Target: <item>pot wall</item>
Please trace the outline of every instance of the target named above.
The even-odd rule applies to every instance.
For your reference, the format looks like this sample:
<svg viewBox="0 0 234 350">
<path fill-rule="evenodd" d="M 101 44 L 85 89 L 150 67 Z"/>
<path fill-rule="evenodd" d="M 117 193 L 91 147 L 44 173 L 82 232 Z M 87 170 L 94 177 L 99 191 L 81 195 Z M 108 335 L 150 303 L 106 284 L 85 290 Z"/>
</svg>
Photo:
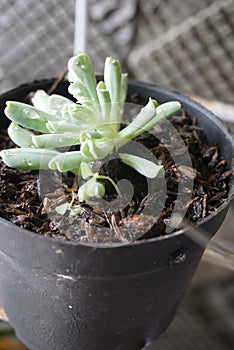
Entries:
<svg viewBox="0 0 234 350">
<path fill-rule="evenodd" d="M 9 257 L 2 248 L 0 255 L 0 262 L 1 284 L 0 291 L 3 304 L 11 323 L 15 328 L 19 337 L 32 349 L 85 349 L 90 350 L 101 349 L 138 349 L 151 339 L 155 338 L 165 329 L 175 313 L 177 306 L 190 280 L 201 257 L 202 250 L 186 239 L 180 239 L 168 240 L 159 245 L 155 244 L 139 245 L 114 249 L 102 249 L 98 253 L 94 248 L 65 246 L 61 243 L 55 244 L 49 242 L 43 243 L 31 237 L 32 242 L 23 240 L 19 243 L 13 238 L 12 245 L 15 254 L 14 246 L 17 245 L 17 257 Z M 173 264 L 179 254 L 186 261 L 173 265 Z M 27 260 L 21 261 L 20 255 L 27 256 Z M 5 231 L 8 240 L 12 233 Z M 52 270 L 54 264 L 57 268 Z M 29 263 L 32 258 L 34 263 Z"/>
<path fill-rule="evenodd" d="M 132 245 L 105 249 L 85 246 L 43 237 L 15 226 L 0 218 L 0 274 L 1 278 L 0 291 L 1 301 L 8 316 L 20 339 L 33 350 L 61 349 L 66 350 L 100 350 L 136 350 L 158 337 L 171 321 L 191 279 L 204 250 L 183 234 L 173 235 L 169 238 L 160 240 L 156 239 L 134 243 Z M 178 94 L 140 83 L 130 83 L 129 91 L 139 92 L 143 100 L 150 96 L 162 102 L 173 99 L 181 100 L 188 113 L 197 116 L 201 125 L 209 130 L 208 138 L 212 141 L 217 140 L 231 168 L 233 153 L 233 141 L 224 126 L 212 114 L 196 103 Z M 205 220 L 203 226 L 211 236 L 216 232 L 225 217 L 233 190 L 233 183 L 230 192 L 230 197 L 218 212 Z M 32 86 L 25 86 L 0 97 L 0 112 L 4 109 L 5 101 L 10 99 L 21 100 L 27 93 L 40 87 L 45 89 L 51 86 L 51 81 L 43 83 L 37 83 Z M 64 92 L 65 83 L 57 92 Z M 3 118 L 3 127 L 8 122 Z"/>
</svg>

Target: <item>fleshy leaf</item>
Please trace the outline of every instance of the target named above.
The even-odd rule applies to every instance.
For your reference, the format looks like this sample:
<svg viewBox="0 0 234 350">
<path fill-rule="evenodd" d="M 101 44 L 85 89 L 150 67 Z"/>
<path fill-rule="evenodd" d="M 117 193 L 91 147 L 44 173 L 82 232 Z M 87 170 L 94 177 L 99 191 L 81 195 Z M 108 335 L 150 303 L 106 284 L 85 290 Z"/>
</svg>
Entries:
<svg viewBox="0 0 234 350">
<path fill-rule="evenodd" d="M 80 150 L 84 158 L 88 160 L 97 159 L 103 159 L 113 152 L 114 144 L 114 140 L 104 140 L 106 139 L 100 140 L 86 139 L 85 141 L 81 143 L 81 146 Z"/>
<path fill-rule="evenodd" d="M 92 168 L 90 164 L 83 162 L 81 162 L 80 167 L 81 175 L 85 180 L 88 179 L 88 178 L 93 176 L 94 174 L 92 170 Z"/>
<path fill-rule="evenodd" d="M 92 97 L 90 93 L 84 84 L 81 80 L 77 80 L 77 81 L 69 85 L 68 92 L 76 98 L 79 103 L 83 105 L 92 106 L 94 103 L 92 99 Z M 95 103 L 96 105 L 96 100 Z"/>
<path fill-rule="evenodd" d="M 107 57 L 105 62 L 104 73 L 104 81 L 107 88 L 109 92 L 111 101 L 111 110 L 110 121 L 115 123 L 115 127 L 118 131 L 120 127 L 120 122 L 122 118 L 121 112 L 122 110 L 122 106 L 120 103 L 121 81 L 122 75 L 121 70 L 121 66 L 119 61 L 112 58 L 111 57 Z"/>
<path fill-rule="evenodd" d="M 65 133 L 63 134 L 56 134 L 34 135 L 32 138 L 33 144 L 38 148 L 53 148 L 66 147 L 80 144 L 80 134 L 70 133 Z"/>
<path fill-rule="evenodd" d="M 47 150 L 28 148 L 17 148 L 13 149 L 10 149 L 1 151 L 0 154 L 4 161 L 9 167 L 27 170 L 34 170 L 43 169 L 48 170 L 48 164 L 52 158 L 60 153 L 53 150 Z"/>
<path fill-rule="evenodd" d="M 141 174 L 147 177 L 148 178 L 154 178 L 158 176 L 162 177 L 164 173 L 164 169 L 163 166 L 156 165 L 156 164 L 151 161 L 148 160 L 137 156 L 128 154 L 121 153 L 119 154 L 121 162 L 131 167 Z"/>
<path fill-rule="evenodd" d="M 107 57 L 105 62 L 104 73 L 104 79 L 106 87 L 109 91 L 110 97 L 112 103 L 119 103 L 120 101 L 121 81 L 121 66 L 119 61 L 114 59 L 110 57 Z"/>
<path fill-rule="evenodd" d="M 76 105 L 67 106 L 67 111 L 69 114 L 72 123 L 77 123 L 77 127 L 83 130 L 88 129 L 97 128 L 102 119 L 102 117 L 100 113 L 100 109 L 95 107 L 91 107 L 75 104 Z"/>
<path fill-rule="evenodd" d="M 122 73 L 121 76 L 121 81 L 120 98 L 120 102 L 125 102 L 127 93 L 128 85 L 128 74 L 126 73 Z"/>
<path fill-rule="evenodd" d="M 55 119 L 59 120 L 61 116 L 61 111 L 62 107 L 69 105 L 76 105 L 75 103 L 68 99 L 60 95 L 54 94 L 50 96 L 43 90 L 37 90 L 32 99 L 32 104 L 33 102 L 34 107 L 46 113 L 52 114 L 55 118 Z"/>
<path fill-rule="evenodd" d="M 103 121 L 107 122 L 110 120 L 111 108 L 112 107 L 111 102 L 109 91 L 108 91 L 104 82 L 102 81 L 100 81 L 97 86 L 97 91 L 100 105 L 101 109 L 102 117 L 103 117 Z"/>
<path fill-rule="evenodd" d="M 157 101 L 150 98 L 149 101 L 145 107 L 143 107 L 139 113 L 133 121 L 127 126 L 122 130 L 118 133 L 119 138 L 133 139 L 134 138 L 145 131 L 145 126 L 148 123 L 155 117 L 156 113 Z"/>
<path fill-rule="evenodd" d="M 49 133 L 46 127 L 47 120 L 48 122 L 48 117 L 49 115 L 43 112 L 36 109 L 32 106 L 19 102 L 12 101 L 8 101 L 7 103 L 7 107 L 5 109 L 5 113 L 8 118 L 18 124 L 24 127 L 45 133 Z"/>
<path fill-rule="evenodd" d="M 104 196 L 105 192 L 105 188 L 103 184 L 98 181 L 93 177 L 91 179 L 86 182 L 79 188 L 78 192 L 78 196 L 80 201 L 84 201 L 92 197 L 102 198 Z"/>
<path fill-rule="evenodd" d="M 148 104 L 143 108 L 137 116 L 129 125 L 119 132 L 119 137 L 122 138 L 131 139 L 135 138 L 140 135 L 146 131 L 150 131 L 154 127 L 163 121 L 169 118 L 177 113 L 181 110 L 181 106 L 180 102 L 176 101 L 167 102 L 157 107 L 157 101 L 150 99 Z M 120 140 L 118 142 L 123 145 L 125 143 Z"/>
<path fill-rule="evenodd" d="M 80 130 L 79 126 L 74 123 L 69 123 L 66 121 L 63 120 L 55 122 L 49 121 L 46 124 L 46 126 L 47 128 L 50 133 L 54 133 L 63 134 L 67 132 L 72 132 L 79 133 L 80 131 Z"/>
<path fill-rule="evenodd" d="M 12 122 L 9 127 L 8 130 L 8 134 L 12 141 L 18 146 L 28 148 L 34 148 L 35 146 L 32 140 L 32 138 L 34 135 L 33 133 L 28 130 L 21 127 L 17 124 L 14 122 Z"/>
<path fill-rule="evenodd" d="M 73 216 L 77 215 L 81 215 L 83 214 L 83 210 L 81 206 L 79 205 L 69 205 L 70 215 Z"/>
<path fill-rule="evenodd" d="M 147 131 L 148 131 L 154 127 L 155 126 L 161 123 L 162 121 L 167 119 L 179 112 L 181 110 L 181 106 L 180 102 L 176 101 L 171 101 L 160 105 L 156 108 L 156 114 L 155 118 L 150 121 L 146 124 L 144 129 Z"/>
<path fill-rule="evenodd" d="M 120 96 L 119 113 L 119 123 L 123 122 L 122 121 L 124 109 L 124 104 L 126 99 L 128 86 L 128 74 L 126 73 L 122 73 L 121 76 L 121 83 Z"/>
<path fill-rule="evenodd" d="M 78 172 L 80 165 L 80 164 L 83 160 L 83 158 L 80 151 L 74 151 L 70 152 L 60 153 L 49 161 L 49 168 L 52 170 L 56 170 L 56 169 L 61 172 L 71 171 Z"/>
<path fill-rule="evenodd" d="M 96 103 L 97 105 L 98 103 L 98 98 L 96 90 L 96 79 L 93 68 L 92 63 L 88 55 L 81 53 L 76 56 L 71 58 L 68 63 L 69 77 L 72 81 L 72 82 L 76 82 L 81 80 L 87 89 L 91 97 L 91 101 Z"/>
<path fill-rule="evenodd" d="M 63 215 L 65 214 L 69 207 L 69 203 L 65 202 L 67 203 L 64 203 L 56 207 L 55 209 L 58 214 Z"/>
</svg>

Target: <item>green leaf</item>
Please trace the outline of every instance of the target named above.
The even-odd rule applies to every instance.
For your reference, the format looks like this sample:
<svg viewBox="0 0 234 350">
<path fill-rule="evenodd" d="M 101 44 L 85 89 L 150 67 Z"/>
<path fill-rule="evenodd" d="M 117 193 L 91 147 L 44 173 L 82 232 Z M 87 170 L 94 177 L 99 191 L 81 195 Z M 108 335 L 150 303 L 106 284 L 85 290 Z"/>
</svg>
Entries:
<svg viewBox="0 0 234 350">
<path fill-rule="evenodd" d="M 120 102 L 125 102 L 127 93 L 128 85 L 128 74 L 126 73 L 122 73 L 121 76 L 121 80 L 120 97 Z"/>
<path fill-rule="evenodd" d="M 81 186 L 78 191 L 78 196 L 80 201 L 84 201 L 92 197 L 102 198 L 104 196 L 105 192 L 105 188 L 103 184 L 102 184 L 93 177 L 92 178 Z"/>
<path fill-rule="evenodd" d="M 122 130 L 119 132 L 118 137 L 121 138 L 132 139 L 136 137 L 145 131 L 146 131 L 146 125 L 155 117 L 156 113 L 156 111 L 157 101 L 150 98 L 149 101 L 146 106 L 142 108 L 140 112 L 132 122 Z"/>
<path fill-rule="evenodd" d="M 48 112 L 48 103 L 49 95 L 43 90 L 37 90 L 32 98 L 32 102 L 35 108 L 36 108 L 42 111 L 47 112 Z"/>
<path fill-rule="evenodd" d="M 122 199 L 122 195 L 117 185 L 112 178 L 108 176 L 100 175 L 97 173 L 95 173 L 94 176 L 96 179 L 97 180 L 105 180 L 110 182 L 115 189 L 116 192 L 120 199 L 121 197 Z"/>
<path fill-rule="evenodd" d="M 75 103 L 69 99 L 61 95 L 53 94 L 48 98 L 48 107 L 51 114 L 55 115 L 60 111 L 62 107 L 67 106 L 76 106 L 76 103 Z"/>
<path fill-rule="evenodd" d="M 4 150 L 0 152 L 1 157 L 2 157 L 4 162 L 10 167 L 19 169 L 30 170 L 49 169 L 48 164 L 52 158 L 59 154 L 59 152 L 52 150 L 45 150 L 29 148 L 16 148 L 14 149 Z"/>
<path fill-rule="evenodd" d="M 76 123 L 78 128 L 82 130 L 84 130 L 92 128 L 96 128 L 102 120 L 102 117 L 100 112 L 100 108 L 97 109 L 96 106 L 92 107 L 93 106 L 89 107 L 85 106 L 76 104 L 75 106 L 68 106 L 67 109 L 68 112 L 72 123 Z"/>
<path fill-rule="evenodd" d="M 63 215 L 65 214 L 69 207 L 69 202 L 68 204 L 67 202 L 62 204 L 58 206 L 57 205 L 55 209 L 58 214 Z"/>
<path fill-rule="evenodd" d="M 84 158 L 88 160 L 97 159 L 103 159 L 107 156 L 113 152 L 114 144 L 114 140 L 108 140 L 102 139 L 104 140 L 97 140 L 87 139 L 83 142 L 81 144 L 80 150 Z"/>
<path fill-rule="evenodd" d="M 37 90 L 35 94 L 32 99 L 32 102 L 35 108 L 42 111 L 46 113 L 52 114 L 55 120 L 59 120 L 61 116 L 61 111 L 63 107 L 68 105 L 71 106 L 76 105 L 75 103 L 68 99 L 60 95 L 54 94 L 50 96 L 43 90 Z"/>
<path fill-rule="evenodd" d="M 159 124 L 164 120 L 169 118 L 177 113 L 181 110 L 181 104 L 177 101 L 167 102 L 157 107 L 157 101 L 149 99 L 149 102 L 141 111 L 137 116 L 129 125 L 119 132 L 119 138 L 133 139 L 140 135 L 146 131 L 150 131 L 154 127 Z M 124 141 L 118 140 L 119 147 L 120 146 L 124 145 Z"/>
<path fill-rule="evenodd" d="M 144 132 L 146 131 L 150 131 L 152 129 L 157 125 L 158 125 L 163 121 L 170 118 L 181 110 L 181 105 L 179 102 L 175 101 L 171 101 L 163 104 L 156 108 L 156 113 L 154 117 L 150 120 L 143 126 L 137 130 L 135 130 L 132 136 L 134 135 L 134 138 L 140 135 Z"/>
<path fill-rule="evenodd" d="M 5 113 L 8 118 L 12 121 L 24 127 L 45 133 L 49 133 L 46 127 L 47 120 L 48 122 L 48 117 L 49 115 L 43 112 L 36 109 L 32 106 L 19 102 L 12 101 L 8 101 L 7 103 L 7 107 L 5 109 Z"/>
<path fill-rule="evenodd" d="M 46 126 L 50 133 L 55 133 L 62 134 L 68 132 L 80 133 L 88 130 L 97 128 L 101 121 L 102 117 L 100 111 L 95 108 L 91 107 L 91 108 L 85 106 L 79 105 L 69 105 L 63 109 L 62 114 L 61 120 L 55 121 L 48 121 Z M 63 115 L 66 114 L 66 116 Z"/>
<path fill-rule="evenodd" d="M 51 133 L 63 134 L 67 132 L 70 133 L 68 132 L 80 133 L 80 128 L 79 126 L 73 123 L 68 123 L 67 121 L 63 120 L 56 122 L 48 121 L 46 124 L 47 130 Z"/>
<path fill-rule="evenodd" d="M 60 153 L 49 161 L 49 168 L 52 170 L 56 170 L 56 169 L 61 172 L 72 171 L 76 173 L 78 172 L 80 165 L 80 163 L 84 160 L 80 151 L 73 151 L 71 152 Z"/>
<path fill-rule="evenodd" d="M 32 137 L 32 141 L 34 145 L 38 148 L 53 148 L 66 147 L 80 144 L 80 134 L 78 133 L 66 133 L 62 134 L 55 134 L 35 135 Z"/>
<path fill-rule="evenodd" d="M 140 157 L 128 154 L 121 153 L 119 154 L 121 162 L 131 167 L 141 174 L 147 177 L 148 178 L 154 178 L 158 176 L 162 177 L 164 173 L 164 169 L 163 166 L 156 165 L 156 164 L 151 161 L 145 159 Z"/>
<path fill-rule="evenodd" d="M 81 162 L 80 166 L 80 170 L 82 178 L 86 180 L 87 179 L 90 177 L 92 177 L 94 174 L 92 170 L 92 168 L 91 164 L 89 164 L 85 162 Z"/>
<path fill-rule="evenodd" d="M 105 62 L 104 73 L 104 81 L 107 88 L 109 92 L 112 106 L 111 110 L 110 121 L 115 124 L 115 129 L 118 130 L 120 129 L 120 124 L 122 117 L 121 113 L 122 111 L 122 106 L 120 98 L 121 86 L 122 75 L 121 70 L 121 66 L 119 61 L 114 59 L 110 57 L 107 57 Z"/>
<path fill-rule="evenodd" d="M 121 74 L 121 83 L 120 96 L 119 113 L 119 118 L 118 122 L 121 123 L 122 121 L 124 109 L 124 104 L 126 99 L 128 86 L 128 74 Z M 120 128 L 119 126 L 118 131 Z"/>
<path fill-rule="evenodd" d="M 145 130 L 148 131 L 152 129 L 154 127 L 159 124 L 164 120 L 168 119 L 177 113 L 181 110 L 181 106 L 180 102 L 176 101 L 172 101 L 159 105 L 156 109 L 156 114 L 155 118 L 154 118 L 145 125 Z"/>
<path fill-rule="evenodd" d="M 81 206 L 79 205 L 69 205 L 70 215 L 73 216 L 77 215 L 81 215 L 83 214 L 83 210 Z"/>
<path fill-rule="evenodd" d="M 12 141 L 17 145 L 21 147 L 32 148 L 36 147 L 35 146 L 32 140 L 34 134 L 28 130 L 21 127 L 17 124 L 14 122 L 12 122 L 9 127 L 8 130 L 8 134 Z"/>
<path fill-rule="evenodd" d="M 88 55 L 81 53 L 76 56 L 71 58 L 68 62 L 69 78 L 73 81 L 71 82 L 76 82 L 81 80 L 87 89 L 91 97 L 91 101 L 96 103 L 97 104 L 99 103 L 98 98 L 96 90 L 96 81 L 95 74 L 93 68 L 92 63 Z"/>
<path fill-rule="evenodd" d="M 69 85 L 68 92 L 75 97 L 80 104 L 88 106 L 92 106 L 92 105 L 96 104 L 96 100 L 94 101 L 93 102 L 92 96 L 87 88 L 81 80 L 77 80 L 77 81 Z"/>
<path fill-rule="evenodd" d="M 120 101 L 121 80 L 121 66 L 119 61 L 114 59 L 110 57 L 107 57 L 105 62 L 104 73 L 104 78 L 105 84 L 109 92 L 111 101 L 113 103 L 119 103 Z"/>
<path fill-rule="evenodd" d="M 111 101 L 109 91 L 108 91 L 104 82 L 102 81 L 100 81 L 97 86 L 97 91 L 102 114 L 103 120 L 104 122 L 108 122 L 110 121 L 111 111 L 111 106 L 112 108 Z"/>
</svg>

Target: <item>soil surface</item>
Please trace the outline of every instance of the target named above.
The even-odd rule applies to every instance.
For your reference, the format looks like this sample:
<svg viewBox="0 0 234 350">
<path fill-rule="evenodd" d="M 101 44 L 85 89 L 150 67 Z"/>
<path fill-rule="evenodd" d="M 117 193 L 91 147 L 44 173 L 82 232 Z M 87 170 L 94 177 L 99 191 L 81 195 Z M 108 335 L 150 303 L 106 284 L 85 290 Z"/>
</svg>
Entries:
<svg viewBox="0 0 234 350">
<path fill-rule="evenodd" d="M 48 171 L 40 172 L 40 181 L 38 181 L 38 171 L 25 171 L 8 168 L 0 159 L 0 216 L 23 228 L 34 231 L 38 234 L 74 241 L 91 243 L 102 242 L 126 242 L 138 239 L 155 237 L 165 234 L 165 230 L 176 202 L 181 201 L 180 206 L 182 212 L 186 214 L 187 219 L 195 222 L 207 216 L 219 207 L 227 197 L 229 180 L 232 172 L 226 169 L 226 161 L 221 158 L 217 145 L 208 145 L 207 141 L 195 118 L 188 118 L 183 110 L 181 115 L 173 117 L 170 121 L 184 141 L 188 149 L 192 163 L 192 167 L 185 165 L 177 166 L 168 150 L 173 142 L 173 135 L 164 130 L 164 124 L 160 125 L 156 136 L 146 133 L 136 140 L 140 144 L 147 147 L 157 159 L 158 163 L 164 165 L 166 182 L 163 178 L 150 181 L 126 165 L 122 164 L 117 157 L 95 165 L 101 173 L 112 177 L 115 182 L 119 182 L 122 198 L 118 199 L 114 189 L 109 182 L 105 182 L 106 192 L 104 199 L 79 203 L 77 198 L 78 182 L 71 174 L 60 174 Z M 78 208 L 78 214 L 74 215 L 74 211 L 68 210 L 62 215 L 57 213 L 56 208 L 67 202 L 71 202 L 73 197 L 73 207 Z M 9 148 L 13 146 L 5 131 L 0 137 L 1 149 Z M 133 196 L 127 197 L 129 190 L 129 183 L 125 180 L 131 181 Z M 178 194 L 179 181 L 183 181 L 182 196 Z M 188 184 L 192 181 L 195 174 L 193 188 L 189 188 Z M 190 198 L 185 204 L 183 198 Z"/>
</svg>

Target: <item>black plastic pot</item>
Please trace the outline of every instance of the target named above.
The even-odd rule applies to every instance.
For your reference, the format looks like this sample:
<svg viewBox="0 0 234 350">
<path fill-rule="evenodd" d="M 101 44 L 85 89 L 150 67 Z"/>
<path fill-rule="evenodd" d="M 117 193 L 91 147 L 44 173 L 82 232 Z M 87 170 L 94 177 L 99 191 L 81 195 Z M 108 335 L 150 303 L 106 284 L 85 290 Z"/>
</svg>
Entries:
<svg viewBox="0 0 234 350">
<path fill-rule="evenodd" d="M 74 350 L 136 350 L 155 339 L 166 329 L 173 317 L 200 260 L 204 249 L 188 238 L 183 230 L 165 237 L 142 241 L 115 248 L 95 248 L 40 236 L 0 219 L 0 298 L 4 308 L 19 338 L 32 350 Z M 137 92 L 144 101 L 150 96 L 162 102 L 169 100 L 180 100 L 189 115 L 197 117 L 199 123 L 204 129 L 210 142 L 217 142 L 231 170 L 233 159 L 233 140 L 226 128 L 212 113 L 185 96 L 150 85 L 135 82 L 129 84 L 129 92 Z M 1 127 L 6 127 L 8 122 L 3 115 L 6 100 L 22 100 L 28 92 L 39 88 L 48 89 L 53 81 L 44 81 L 20 87 L 0 96 Z M 216 213 L 206 218 L 201 225 L 212 236 L 219 228 L 225 216 L 234 192 L 232 180 L 229 197 Z M 59 86 L 57 92 L 66 95 L 66 83 Z"/>
</svg>

